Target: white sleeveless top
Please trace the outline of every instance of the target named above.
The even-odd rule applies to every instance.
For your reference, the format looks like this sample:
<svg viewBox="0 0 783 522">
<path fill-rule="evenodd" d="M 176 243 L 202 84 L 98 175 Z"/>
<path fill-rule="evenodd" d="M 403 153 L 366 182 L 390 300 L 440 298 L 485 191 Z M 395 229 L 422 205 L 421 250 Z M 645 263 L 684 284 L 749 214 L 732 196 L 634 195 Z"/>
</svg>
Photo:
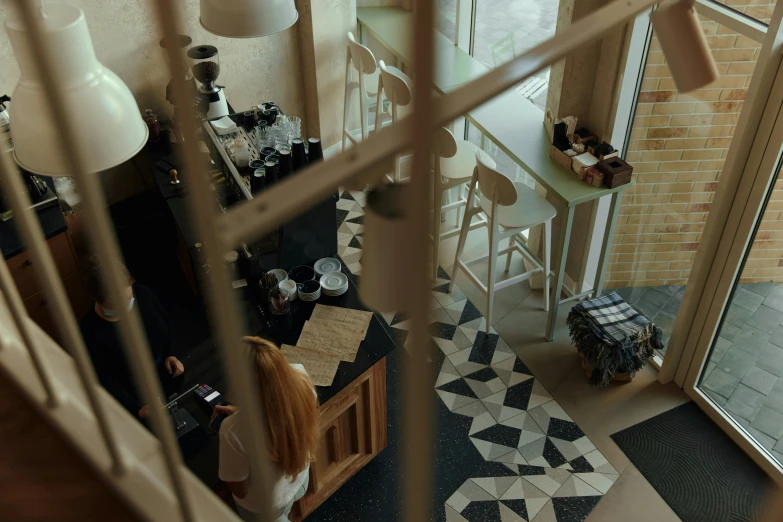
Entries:
<svg viewBox="0 0 783 522">
<path fill-rule="evenodd" d="M 238 419 L 242 412 L 238 412 L 227 417 L 221 425 L 219 436 L 219 479 L 228 482 L 241 482 L 250 477 L 250 468 L 246 452 L 239 436 Z M 283 509 L 294 497 L 309 477 L 309 465 L 295 477 L 285 476 L 277 464 L 272 462 L 274 487 L 273 496 L 273 509 Z M 237 504 L 249 511 L 257 513 L 262 511 L 261 500 L 256 496 L 251 477 L 249 483 L 248 493 L 243 499 L 233 497 Z M 299 364 L 291 364 L 292 367 L 306 374 L 305 368 Z"/>
</svg>

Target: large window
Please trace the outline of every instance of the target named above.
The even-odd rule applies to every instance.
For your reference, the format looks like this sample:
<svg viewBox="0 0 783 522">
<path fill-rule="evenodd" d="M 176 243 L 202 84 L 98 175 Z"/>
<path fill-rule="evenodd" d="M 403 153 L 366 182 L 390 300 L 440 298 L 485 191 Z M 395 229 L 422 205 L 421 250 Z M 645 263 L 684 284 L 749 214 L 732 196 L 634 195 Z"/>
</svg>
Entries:
<svg viewBox="0 0 783 522">
<path fill-rule="evenodd" d="M 724 5 L 735 11 L 743 14 L 748 17 L 766 24 L 770 21 L 776 2 L 768 0 L 710 0 L 716 3 Z"/>
<path fill-rule="evenodd" d="M 455 43 L 457 42 L 456 36 L 457 34 L 457 29 L 456 25 L 457 19 L 458 0 L 439 0 L 438 4 L 437 23 L 436 28 L 450 40 Z"/>
<path fill-rule="evenodd" d="M 548 0 L 477 0 L 473 53 L 474 57 L 486 66 L 492 68 L 530 49 L 555 34 L 556 24 L 559 2 Z M 543 110 L 545 106 L 549 75 L 548 67 L 516 88 Z"/>
<path fill-rule="evenodd" d="M 664 340 L 668 343 L 707 218 L 752 76 L 761 44 L 713 21 L 703 19 L 702 24 L 721 76 L 717 81 L 705 88 L 686 94 L 678 92 L 656 37 L 652 34 L 637 98 L 637 104 L 627 147 L 626 160 L 633 165 L 636 184 L 625 192 L 621 204 L 607 274 L 607 286 L 613 287 L 639 310 L 652 319 L 664 331 Z M 777 267 L 778 259 L 769 259 L 769 266 Z"/>
<path fill-rule="evenodd" d="M 699 381 L 699 386 L 714 402 L 718 404 L 777 460 L 783 464 L 783 381 L 779 377 L 783 372 L 783 280 L 783 255 L 778 238 L 782 237 L 780 211 L 783 206 L 783 181 L 778 177 L 770 188 L 765 209 L 756 229 L 741 272 Z"/>
<path fill-rule="evenodd" d="M 551 0 L 439 0 L 440 10 L 438 27 L 449 28 L 448 18 L 459 10 L 458 43 L 463 49 L 471 51 L 474 58 L 490 69 L 502 64 L 532 48 L 555 34 L 559 2 Z M 480 132 L 468 124 L 468 140 L 483 147 L 495 160 L 499 169 L 513 179 L 521 179 L 534 186 L 533 180 L 501 150 L 490 142 L 482 143 Z M 542 110 L 541 121 L 545 109 L 549 80 L 549 67 L 516 86 L 516 90 Z M 442 29 L 447 36 L 452 37 Z"/>
</svg>

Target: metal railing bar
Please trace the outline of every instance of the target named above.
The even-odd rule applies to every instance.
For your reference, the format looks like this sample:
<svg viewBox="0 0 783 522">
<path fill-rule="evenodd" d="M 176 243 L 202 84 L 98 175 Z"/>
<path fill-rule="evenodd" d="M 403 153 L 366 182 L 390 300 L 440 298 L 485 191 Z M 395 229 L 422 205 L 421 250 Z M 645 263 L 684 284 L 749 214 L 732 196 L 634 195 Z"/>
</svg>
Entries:
<svg viewBox="0 0 783 522">
<path fill-rule="evenodd" d="M 17 11 L 21 16 L 27 30 L 27 37 L 37 70 L 42 82 L 49 111 L 60 138 L 58 144 L 62 149 L 66 164 L 75 179 L 83 199 L 84 213 L 90 224 L 86 229 L 89 244 L 101 259 L 105 271 L 103 275 L 110 299 L 118 304 L 124 302 L 123 291 L 127 284 L 120 266 L 121 255 L 97 175 L 87 171 L 82 157 L 84 152 L 75 138 L 79 131 L 73 108 L 66 103 L 58 87 L 61 83 L 54 65 L 50 49 L 44 44 L 42 22 L 38 17 L 33 2 L 14 0 Z M 119 305 L 120 320 L 118 324 L 120 329 L 122 344 L 141 398 L 149 407 L 151 423 L 161 445 L 168 473 L 185 522 L 193 522 L 196 518 L 184 482 L 182 460 L 170 420 L 162 408 L 158 407 L 158 398 L 162 396 L 161 386 L 155 371 L 146 337 L 137 309 L 128 310 Z"/>
<path fill-rule="evenodd" d="M 96 374 L 58 271 L 26 189 L 23 184 L 21 174 L 9 151 L 0 157 L 0 183 L 11 205 L 22 239 L 34 258 L 32 266 L 46 299 L 52 304 L 56 313 L 51 315 L 68 351 L 73 358 L 86 394 L 112 461 L 112 472 L 121 476 L 126 470 L 126 464 L 119 449 L 116 434 L 109 424 L 108 415 L 98 393 Z M 24 341 L 27 345 L 36 368 L 44 381 L 43 372 L 46 363 L 41 358 L 28 330 L 20 328 Z M 7 297 L 18 293 L 14 285 L 13 291 L 4 289 Z"/>
<path fill-rule="evenodd" d="M 58 396 L 56 386 L 52 380 L 50 370 L 45 360 L 41 355 L 33 339 L 31 328 L 27 320 L 28 316 L 21 297 L 4 258 L 0 255 L 0 289 L 8 303 L 12 318 L 18 329 L 24 344 L 29 353 L 33 365 L 46 394 L 46 407 L 53 408 L 59 406 L 61 402 Z M 0 168 L 0 177 L 4 177 L 4 172 Z"/>
<path fill-rule="evenodd" d="M 359 177 L 379 163 L 390 158 L 413 145 L 414 124 L 420 123 L 414 114 L 385 129 L 382 135 L 377 133 L 326 162 L 309 167 L 251 200 L 237 205 L 219 219 L 219 231 L 229 245 L 235 245 L 259 236 L 283 224 L 303 209 L 310 207 L 327 196 L 339 186 Z M 514 59 L 490 71 L 486 74 L 431 101 L 433 115 L 430 132 L 447 124 L 585 45 L 617 26 L 626 22 L 654 4 L 658 0 L 619 0 L 607 5 L 574 23 L 568 31 L 545 41 Z"/>
<path fill-rule="evenodd" d="M 414 70 L 413 105 L 417 120 L 424 123 L 414 127 L 411 137 L 414 145 L 412 171 L 406 206 L 408 234 L 412 245 L 409 251 L 410 267 L 407 279 L 396 283 L 409 285 L 410 305 L 411 328 L 410 332 L 411 344 L 404 373 L 403 402 L 403 430 L 404 435 L 402 473 L 404 478 L 402 520 L 425 522 L 431 519 L 432 502 L 431 495 L 432 487 L 434 415 L 434 376 L 429 366 L 431 341 L 429 323 L 429 310 L 431 281 L 429 235 L 430 227 L 425 225 L 431 218 L 434 200 L 431 195 L 432 181 L 430 170 L 432 143 L 432 130 L 435 126 L 433 109 L 431 104 L 434 62 L 434 0 L 418 2 L 414 14 L 413 48 L 417 50 Z M 439 215 L 432 215 L 432 219 L 440 219 Z M 384 130 L 378 134 L 383 138 Z"/>
<path fill-rule="evenodd" d="M 210 185 L 210 177 L 204 163 L 199 160 L 196 131 L 200 122 L 194 109 L 183 113 L 185 120 L 181 126 L 184 139 L 185 182 L 189 189 L 185 198 L 189 216 L 194 224 L 210 269 L 210 275 L 201 274 L 200 282 L 210 304 L 209 313 L 215 326 L 227 374 L 231 375 L 229 392 L 242 412 L 239 425 L 252 477 L 251 486 L 265 508 L 258 518 L 263 521 L 273 522 L 272 509 L 273 474 L 266 443 L 267 426 L 253 365 L 248 360 L 247 351 L 241 340 L 244 325 L 235 294 L 231 290 L 227 266 L 224 260 L 225 252 L 239 246 L 226 244 L 216 226 L 218 215 Z M 174 94 L 179 107 L 192 107 L 184 80 L 186 67 L 174 39 L 181 25 L 173 0 L 152 0 L 162 36 L 166 42 L 168 61 L 174 83 Z"/>
</svg>

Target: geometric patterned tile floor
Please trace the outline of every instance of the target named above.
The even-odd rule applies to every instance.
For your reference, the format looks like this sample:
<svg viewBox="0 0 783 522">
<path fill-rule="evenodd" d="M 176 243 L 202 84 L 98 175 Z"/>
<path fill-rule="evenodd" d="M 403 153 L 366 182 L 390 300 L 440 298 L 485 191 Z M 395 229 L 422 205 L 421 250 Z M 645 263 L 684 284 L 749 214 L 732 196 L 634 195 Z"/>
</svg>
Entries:
<svg viewBox="0 0 783 522">
<path fill-rule="evenodd" d="M 438 435 L 441 445 L 456 437 L 469 441 L 469 446 L 458 446 L 473 455 L 460 454 L 449 457 L 461 464 L 464 481 L 446 495 L 438 519 L 457 522 L 474 521 L 578 522 L 584 520 L 617 479 L 618 473 L 577 425 L 556 402 L 523 362 L 493 328 L 486 335 L 484 316 L 457 286 L 448 294 L 449 275 L 441 269 L 433 287 L 430 317 L 437 358 L 433 363 L 437 369 L 436 392 L 452 419 L 465 429 Z M 338 254 L 351 272 L 360 278 L 364 193 L 351 191 L 342 193 L 338 205 Z M 384 318 L 399 345 L 405 345 L 408 323 L 405 317 L 385 313 Z"/>
</svg>

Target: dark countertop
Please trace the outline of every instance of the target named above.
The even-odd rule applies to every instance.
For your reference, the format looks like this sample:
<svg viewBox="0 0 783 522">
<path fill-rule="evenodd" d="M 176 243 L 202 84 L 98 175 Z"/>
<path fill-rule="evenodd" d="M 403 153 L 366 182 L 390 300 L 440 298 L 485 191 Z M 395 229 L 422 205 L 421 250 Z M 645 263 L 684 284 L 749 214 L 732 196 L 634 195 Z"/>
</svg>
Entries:
<svg viewBox="0 0 783 522">
<path fill-rule="evenodd" d="M 309 319 L 316 304 L 319 303 L 325 305 L 362 310 L 368 310 L 360 301 L 357 288 L 351 280 L 348 291 L 343 296 L 333 297 L 323 295 L 317 302 L 304 302 L 298 299 L 292 303 L 291 320 L 283 322 L 267 313 L 263 318 L 261 328 L 256 334 L 274 342 L 279 346 L 283 344 L 295 345 L 304 326 L 305 321 Z M 371 321 L 365 339 L 362 343 L 353 363 L 341 361 L 333 383 L 331 387 L 317 387 L 319 402 L 323 404 L 336 395 L 377 362 L 389 353 L 394 347 L 393 341 L 386 332 L 380 322 L 379 316 L 375 315 Z M 273 318 L 267 323 L 267 317 Z"/>
<path fill-rule="evenodd" d="M 279 345 L 288 344 L 295 345 L 306 320 L 310 317 L 316 303 L 297 300 L 291 304 L 291 314 L 285 319 L 280 319 L 266 312 L 266 303 L 259 307 L 259 293 L 254 284 L 235 291 L 242 293 L 241 304 L 245 321 L 245 331 L 269 339 Z M 196 399 L 192 391 L 187 391 L 178 401 L 179 407 L 188 410 L 201 425 L 179 439 L 186 465 L 209 487 L 214 487 L 220 482 L 217 474 L 218 460 L 218 437 L 208 426 L 211 412 Z M 341 362 L 333 383 L 330 387 L 316 387 L 320 405 L 324 404 L 394 349 L 394 342 L 381 324 L 382 319 L 376 314 L 371 321 L 365 339 L 361 344 L 354 362 Z M 191 390 L 195 384 L 208 384 L 214 389 L 224 394 L 229 391 L 228 381 L 220 364 L 219 349 L 214 339 L 210 338 L 189 350 L 185 360 L 186 370 L 179 390 Z M 192 245 L 199 241 L 193 234 L 182 194 L 172 189 L 166 165 L 156 166 L 157 162 L 169 156 L 170 162 L 175 162 L 170 144 L 155 144 L 147 149 L 155 178 L 160 193 L 171 211 L 173 219 L 192 252 Z M 355 279 L 343 268 L 350 280 L 349 289 L 343 296 L 333 297 L 323 295 L 317 302 L 327 305 L 366 310 L 360 301 Z M 188 179 L 185 172 L 181 179 Z"/>
<path fill-rule="evenodd" d="M 0 221 L 0 248 L 5 259 L 13 257 L 27 250 L 17 230 L 17 222 L 16 217 L 4 222 Z M 51 238 L 67 230 L 67 226 L 63 215 L 59 205 L 52 205 L 37 211 L 37 215 L 42 227 L 46 239 Z"/>
<path fill-rule="evenodd" d="M 160 142 L 148 144 L 145 150 L 149 160 L 156 185 L 160 194 L 167 204 L 189 250 L 195 259 L 196 251 L 194 245 L 202 241 L 195 232 L 189 221 L 185 199 L 187 188 L 187 175 L 179 164 L 178 153 L 178 145 L 162 140 Z M 172 167 L 178 170 L 179 184 L 173 184 L 169 171 Z M 216 206 L 218 201 L 216 193 Z"/>
<path fill-rule="evenodd" d="M 186 465 L 209 487 L 214 487 L 220 482 L 218 476 L 218 460 L 219 442 L 217 434 L 208 427 L 211 412 L 204 405 L 197 401 L 192 391 L 187 391 L 178 402 L 179 407 L 188 410 L 201 425 L 179 439 Z M 257 304 L 256 292 L 247 287 L 237 292 L 243 292 L 244 317 L 247 331 L 270 340 L 278 344 L 295 344 L 305 322 L 310 316 L 316 303 L 297 300 L 293 302 L 290 316 L 286 319 L 280 319 L 264 312 Z M 383 327 L 379 317 L 376 313 L 371 321 L 365 339 L 361 344 L 354 362 L 341 362 L 331 387 L 316 387 L 320 405 L 324 404 L 394 349 L 394 342 Z M 183 361 L 187 367 L 180 390 L 190 390 L 195 384 L 207 384 L 225 395 L 228 391 L 228 381 L 219 365 L 219 348 L 211 337 L 189 352 L 189 357 Z M 359 300 L 358 289 L 350 276 L 349 291 L 342 296 L 336 297 L 323 296 L 317 301 L 321 304 L 366 310 Z"/>
</svg>

